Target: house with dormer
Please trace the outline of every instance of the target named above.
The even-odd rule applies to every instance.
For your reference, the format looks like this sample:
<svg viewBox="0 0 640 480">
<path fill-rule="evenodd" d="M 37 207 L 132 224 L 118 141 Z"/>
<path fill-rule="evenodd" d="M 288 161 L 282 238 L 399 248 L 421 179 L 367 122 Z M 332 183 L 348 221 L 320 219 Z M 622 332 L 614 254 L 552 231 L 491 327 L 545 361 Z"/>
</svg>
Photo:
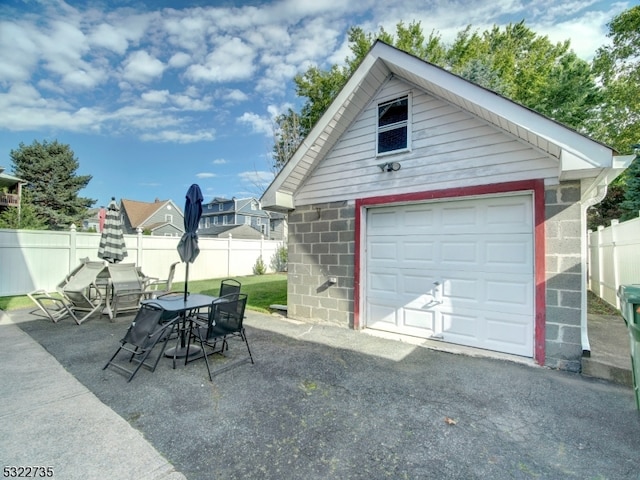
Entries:
<svg viewBox="0 0 640 480">
<path fill-rule="evenodd" d="M 144 202 L 126 199 L 121 199 L 120 205 L 123 221 L 123 228 L 125 233 L 135 234 L 139 228 L 145 233 L 156 236 L 173 236 L 180 237 L 184 232 L 184 217 L 183 213 L 172 200 L 161 200 L 157 199 L 153 202 Z"/>
<path fill-rule="evenodd" d="M 237 238 L 261 238 L 263 235 L 265 239 L 280 240 L 284 238 L 286 216 L 277 212 L 267 212 L 262 209 L 259 201 L 252 197 L 238 199 L 234 197 L 230 199 L 215 197 L 210 202 L 203 204 L 203 210 L 198 231 L 199 235 L 220 237 L 230 234 Z"/>
</svg>

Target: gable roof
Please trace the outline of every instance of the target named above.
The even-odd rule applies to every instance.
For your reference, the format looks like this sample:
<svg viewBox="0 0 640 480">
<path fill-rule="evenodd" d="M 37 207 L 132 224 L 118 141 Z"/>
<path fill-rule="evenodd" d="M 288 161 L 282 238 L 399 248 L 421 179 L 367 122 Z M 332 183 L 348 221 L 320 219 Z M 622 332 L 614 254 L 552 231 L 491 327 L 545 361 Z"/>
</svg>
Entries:
<svg viewBox="0 0 640 480">
<path fill-rule="evenodd" d="M 566 180 L 597 177 L 605 169 L 615 169 L 614 178 L 628 166 L 633 156 L 614 158 L 614 150 L 536 112 L 421 59 L 378 40 L 320 119 L 262 196 L 261 200 L 264 210 L 287 211 L 295 208 L 293 196 L 320 161 L 329 152 L 359 114 L 374 98 L 378 90 L 391 76 L 395 76 L 469 113 L 501 130 L 514 136 L 558 161 L 560 180 Z"/>
<path fill-rule="evenodd" d="M 198 235 L 201 236 L 219 237 L 231 234 L 233 238 L 244 239 L 262 239 L 262 233 L 247 225 L 243 224 L 241 225 L 217 225 L 206 228 L 198 229 Z"/>
<path fill-rule="evenodd" d="M 121 199 L 121 208 L 128 218 L 132 228 L 137 228 L 142 226 L 159 210 L 169 204 L 175 208 L 180 215 L 183 215 L 180 209 L 170 200 L 157 200 L 151 203 L 125 199 Z"/>
</svg>

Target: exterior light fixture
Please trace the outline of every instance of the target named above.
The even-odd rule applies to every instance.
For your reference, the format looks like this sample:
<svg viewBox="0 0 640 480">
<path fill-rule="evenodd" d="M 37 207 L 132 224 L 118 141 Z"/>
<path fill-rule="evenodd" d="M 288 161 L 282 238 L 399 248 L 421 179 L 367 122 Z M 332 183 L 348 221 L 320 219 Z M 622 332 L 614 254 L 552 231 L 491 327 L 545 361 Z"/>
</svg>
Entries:
<svg viewBox="0 0 640 480">
<path fill-rule="evenodd" d="M 389 162 L 378 165 L 382 172 L 394 172 L 400 170 L 401 166 L 401 164 L 397 162 Z"/>
</svg>

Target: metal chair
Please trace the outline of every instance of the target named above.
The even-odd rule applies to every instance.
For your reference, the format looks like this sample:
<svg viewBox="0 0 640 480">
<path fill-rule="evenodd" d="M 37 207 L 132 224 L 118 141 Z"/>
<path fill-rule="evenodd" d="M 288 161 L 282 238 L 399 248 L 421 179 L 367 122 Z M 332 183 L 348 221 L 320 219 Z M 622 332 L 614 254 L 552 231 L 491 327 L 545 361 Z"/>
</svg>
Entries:
<svg viewBox="0 0 640 480">
<path fill-rule="evenodd" d="M 247 362 L 254 364 L 253 358 L 243 325 L 244 315 L 247 299 L 247 294 L 234 293 L 216 299 L 209 308 L 207 322 L 202 322 L 196 317 L 191 318 L 188 335 L 187 353 L 185 359 L 185 364 L 197 359 L 204 358 L 210 380 L 214 380 L 212 375 L 221 373 L 239 364 Z M 248 356 L 226 362 L 213 373 L 208 358 L 211 354 L 219 354 L 226 357 L 224 352 L 229 350 L 228 342 L 234 338 L 244 342 L 247 348 Z M 189 349 L 192 340 L 199 343 L 203 353 L 189 358 Z"/>
<path fill-rule="evenodd" d="M 176 267 L 180 262 L 176 262 L 170 265 L 169 272 L 166 279 L 160 279 L 151 277 L 147 277 L 148 282 L 145 287 L 145 298 L 155 298 L 161 295 L 171 292 L 173 280 L 175 275 Z"/>
<path fill-rule="evenodd" d="M 153 372 L 157 366 L 165 350 L 169 336 L 179 316 L 167 319 L 164 310 L 152 304 L 146 303 L 141 306 L 121 342 L 120 346 L 105 365 L 103 370 L 110 366 L 129 375 L 127 382 L 130 382 L 138 371 L 143 365 Z M 129 354 L 129 362 L 138 364 L 132 369 L 128 368 L 121 364 L 115 362 L 116 357 L 123 350 Z M 151 352 L 158 342 L 163 342 L 163 347 L 154 362 L 150 364 L 146 362 Z"/>
<path fill-rule="evenodd" d="M 229 278 L 221 281 L 219 295 L 217 296 L 222 297 L 231 294 L 240 293 L 241 289 L 241 283 L 234 279 Z"/>
<path fill-rule="evenodd" d="M 43 290 L 37 290 L 28 294 L 29 298 L 55 323 L 66 316 L 71 316 L 78 325 L 82 323 L 100 308 L 104 303 L 105 298 L 97 281 L 99 275 L 104 271 L 106 262 L 93 262 L 85 261 L 75 269 L 61 282 L 56 287 L 58 298 Z M 80 316 L 81 312 L 85 315 Z"/>
<path fill-rule="evenodd" d="M 137 268 L 133 263 L 116 263 L 108 265 L 110 292 L 110 301 L 107 302 L 107 312 L 112 321 L 120 311 L 137 311 L 140 305 L 140 300 L 144 298 L 145 294 L 145 290 L 144 285 Z"/>
</svg>

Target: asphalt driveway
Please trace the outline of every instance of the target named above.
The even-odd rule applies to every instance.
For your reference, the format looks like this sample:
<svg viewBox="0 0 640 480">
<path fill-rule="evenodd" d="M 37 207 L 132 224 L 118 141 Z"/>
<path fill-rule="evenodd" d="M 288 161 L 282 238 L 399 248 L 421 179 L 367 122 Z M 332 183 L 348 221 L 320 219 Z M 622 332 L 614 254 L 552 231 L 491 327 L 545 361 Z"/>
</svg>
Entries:
<svg viewBox="0 0 640 480">
<path fill-rule="evenodd" d="M 189 480 L 230 479 L 475 479 L 640 479 L 640 421 L 631 388 L 574 374 L 505 361 L 444 353 L 397 341 L 380 338 L 333 325 L 295 322 L 279 317 L 248 312 L 247 330 L 256 365 L 243 364 L 209 381 L 203 361 L 172 369 L 170 359 L 162 359 L 155 373 L 141 370 L 131 383 L 115 370 L 101 370 L 132 319 L 124 316 L 112 324 L 105 318 L 92 318 L 79 327 L 68 319 L 56 324 L 42 318 L 11 312 L 22 330 L 38 342 L 97 397 L 135 428 Z M 233 343 L 231 352 L 241 351 L 242 345 Z"/>
</svg>

